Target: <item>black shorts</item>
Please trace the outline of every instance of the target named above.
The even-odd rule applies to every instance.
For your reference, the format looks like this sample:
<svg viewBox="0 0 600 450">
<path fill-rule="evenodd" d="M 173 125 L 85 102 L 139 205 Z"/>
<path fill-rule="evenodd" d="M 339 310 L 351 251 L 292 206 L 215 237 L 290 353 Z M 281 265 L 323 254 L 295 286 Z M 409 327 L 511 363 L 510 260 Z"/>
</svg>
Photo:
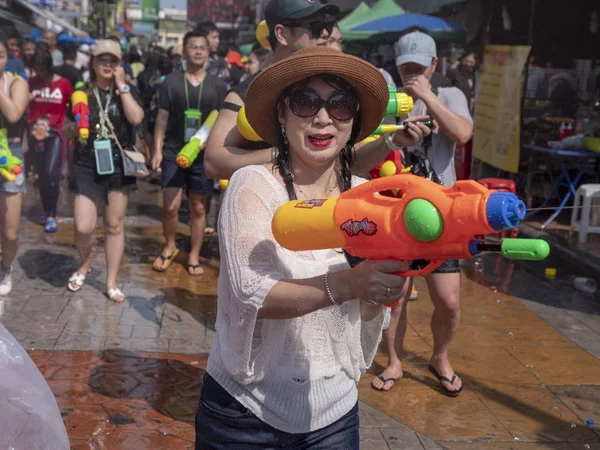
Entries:
<svg viewBox="0 0 600 450">
<path fill-rule="evenodd" d="M 162 173 L 162 188 L 172 188 L 185 189 L 187 194 L 192 193 L 209 196 L 213 194 L 213 181 L 206 176 L 203 163 L 203 151 L 189 169 L 181 169 L 174 160 L 163 160 L 161 165 Z"/>
<path fill-rule="evenodd" d="M 123 167 L 121 157 L 113 159 L 114 167 L 114 173 L 110 175 L 98 175 L 95 166 L 95 160 L 90 158 L 80 158 L 73 164 L 73 171 L 70 181 L 70 191 L 74 193 L 79 194 L 102 201 L 106 205 L 108 205 L 108 191 L 132 191 L 137 189 L 135 177 L 125 177 L 123 174 Z"/>
</svg>

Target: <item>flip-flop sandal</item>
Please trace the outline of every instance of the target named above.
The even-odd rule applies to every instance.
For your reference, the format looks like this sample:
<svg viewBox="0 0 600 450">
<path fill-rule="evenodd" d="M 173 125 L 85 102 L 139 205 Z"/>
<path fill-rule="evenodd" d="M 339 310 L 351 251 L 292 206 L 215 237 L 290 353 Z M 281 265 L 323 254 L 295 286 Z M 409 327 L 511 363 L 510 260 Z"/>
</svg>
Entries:
<svg viewBox="0 0 600 450">
<path fill-rule="evenodd" d="M 415 289 L 413 289 L 409 297 L 409 301 L 416 301 L 418 298 L 418 291 Z"/>
<path fill-rule="evenodd" d="M 114 302 L 116 303 L 120 303 L 124 302 L 125 298 L 125 296 L 121 290 L 117 288 L 110 288 L 107 294 L 109 299 Z M 120 297 L 123 299 L 118 299 L 118 297 Z"/>
<path fill-rule="evenodd" d="M 384 387 L 387 382 L 391 381 L 393 382 L 392 386 L 388 389 L 378 388 L 374 386 L 371 383 L 371 386 L 374 390 L 384 392 L 388 392 L 392 390 L 395 384 L 395 382 L 399 379 L 391 377 L 389 378 L 384 378 L 382 377 L 384 376 L 380 375 L 376 377 L 381 380 L 384 384 Z"/>
<path fill-rule="evenodd" d="M 45 221 L 44 232 L 49 233 L 56 233 L 57 231 L 57 224 L 54 220 L 50 219 L 49 219 Z"/>
<path fill-rule="evenodd" d="M 205 234 L 207 235 L 211 235 L 215 234 L 216 231 L 215 228 L 211 227 L 206 227 L 205 230 Z"/>
<path fill-rule="evenodd" d="M 68 282 L 67 287 L 71 292 L 76 292 L 80 290 L 84 284 L 85 283 L 86 275 L 76 272 L 69 278 Z"/>
<path fill-rule="evenodd" d="M 188 264 L 187 267 L 187 271 L 190 276 L 199 276 L 204 274 L 204 270 L 200 273 L 195 273 L 195 271 L 197 268 L 201 268 L 201 265 L 199 264 L 194 265 L 190 264 Z M 194 273 L 191 273 L 190 270 L 194 271 Z"/>
<path fill-rule="evenodd" d="M 88 274 L 93 270 L 91 269 L 90 268 L 86 274 L 79 274 L 77 271 L 73 273 L 73 275 L 69 278 L 68 282 L 67 287 L 70 291 L 75 292 L 79 291 L 82 287 L 84 285 L 87 274 Z M 72 287 L 72 284 L 76 285 L 74 286 L 76 287 Z"/>
<path fill-rule="evenodd" d="M 173 261 L 174 258 L 178 255 L 179 251 L 177 248 L 171 255 L 167 256 L 159 255 L 155 260 L 153 264 L 153 268 L 155 271 L 162 272 L 166 271 L 170 266 Z M 169 262 L 168 263 L 165 268 L 163 266 L 165 262 Z"/>
<path fill-rule="evenodd" d="M 462 392 L 464 388 L 464 384 L 457 390 L 453 391 L 449 390 L 441 384 L 441 381 L 446 381 L 452 386 L 457 376 L 455 372 L 451 380 L 446 377 L 439 374 L 435 368 L 431 364 L 428 367 L 432 373 L 440 382 L 440 386 L 445 392 L 447 396 L 452 397 L 456 397 Z"/>
</svg>

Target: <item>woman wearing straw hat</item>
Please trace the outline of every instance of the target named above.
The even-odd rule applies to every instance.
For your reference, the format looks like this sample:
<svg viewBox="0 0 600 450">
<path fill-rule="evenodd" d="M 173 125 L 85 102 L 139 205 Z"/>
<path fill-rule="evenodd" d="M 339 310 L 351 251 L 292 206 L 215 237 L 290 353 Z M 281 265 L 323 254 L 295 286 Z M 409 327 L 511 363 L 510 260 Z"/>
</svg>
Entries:
<svg viewBox="0 0 600 450">
<path fill-rule="evenodd" d="M 301 50 L 261 72 L 249 88 L 246 105 L 248 121 L 259 135 L 278 149 L 276 160 L 264 166 L 248 166 L 235 172 L 226 191 L 219 224 L 222 266 L 219 281 L 217 332 L 210 355 L 196 418 L 196 449 L 268 448 L 327 449 L 359 449 L 357 383 L 372 361 L 379 342 L 387 305 L 401 298 L 404 279 L 391 273 L 406 270 L 406 263 L 395 261 L 368 261 L 351 269 L 340 251 L 289 252 L 277 244 L 271 232 L 271 220 L 278 207 L 291 199 L 338 196 L 342 192 L 365 181 L 351 175 L 352 146 L 375 130 L 381 121 L 389 98 L 386 81 L 375 67 L 360 59 L 328 48 L 314 47 Z"/>
</svg>

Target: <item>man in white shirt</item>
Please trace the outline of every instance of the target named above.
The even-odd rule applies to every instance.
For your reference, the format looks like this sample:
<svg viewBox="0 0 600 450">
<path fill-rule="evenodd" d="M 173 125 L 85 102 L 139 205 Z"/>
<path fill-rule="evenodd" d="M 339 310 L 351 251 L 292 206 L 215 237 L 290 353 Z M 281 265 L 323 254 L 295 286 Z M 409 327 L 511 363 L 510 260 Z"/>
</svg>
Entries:
<svg viewBox="0 0 600 450">
<path fill-rule="evenodd" d="M 57 36 L 54 32 L 46 31 L 43 36 L 43 40 L 48 44 L 53 61 L 54 67 L 62 66 L 64 63 L 63 58 L 63 54 L 57 47 Z"/>
<path fill-rule="evenodd" d="M 439 88 L 434 93 L 430 81 L 438 61 L 435 42 L 428 34 L 418 31 L 403 35 L 395 45 L 396 63 L 406 93 L 413 97 L 415 104 L 409 116 L 430 115 L 440 126 L 433 131 L 431 140 L 426 138 L 416 146 L 408 148 L 408 152 L 416 152 L 426 156 L 431 163 L 431 167 L 443 185 L 450 186 L 455 183 L 454 153 L 456 144 L 464 144 L 471 138 L 473 127 L 467 101 L 463 93 L 455 87 Z M 425 278 L 434 307 L 431 324 L 434 340 L 433 354 L 430 360 L 430 370 L 439 380 L 443 389 L 448 396 L 457 396 L 463 389 L 462 381 L 453 371 L 448 358 L 449 345 L 458 328 L 460 315 L 460 272 L 458 260 L 449 260 Z M 403 339 L 406 329 L 406 297 L 404 302 L 393 309 L 389 328 L 383 333 L 389 359 L 386 369 L 372 383 L 374 389 L 389 391 L 397 379 L 402 377 L 402 365 L 400 357 Z M 405 291 L 411 293 L 410 288 Z"/>
</svg>

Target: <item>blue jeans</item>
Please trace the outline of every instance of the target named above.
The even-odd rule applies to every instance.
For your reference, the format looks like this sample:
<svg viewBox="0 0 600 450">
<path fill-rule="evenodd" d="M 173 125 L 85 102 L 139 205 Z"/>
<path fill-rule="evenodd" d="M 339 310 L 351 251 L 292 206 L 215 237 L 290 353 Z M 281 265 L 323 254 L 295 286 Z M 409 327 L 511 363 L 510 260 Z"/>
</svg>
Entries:
<svg viewBox="0 0 600 450">
<path fill-rule="evenodd" d="M 358 403 L 344 416 L 332 424 L 313 432 L 294 434 L 284 432 L 276 429 L 262 421 L 240 403 L 216 382 L 207 372 L 204 376 L 204 383 L 195 420 L 196 437 L 195 450 L 253 450 L 264 449 L 321 450 L 359 450 L 359 426 Z"/>
</svg>

